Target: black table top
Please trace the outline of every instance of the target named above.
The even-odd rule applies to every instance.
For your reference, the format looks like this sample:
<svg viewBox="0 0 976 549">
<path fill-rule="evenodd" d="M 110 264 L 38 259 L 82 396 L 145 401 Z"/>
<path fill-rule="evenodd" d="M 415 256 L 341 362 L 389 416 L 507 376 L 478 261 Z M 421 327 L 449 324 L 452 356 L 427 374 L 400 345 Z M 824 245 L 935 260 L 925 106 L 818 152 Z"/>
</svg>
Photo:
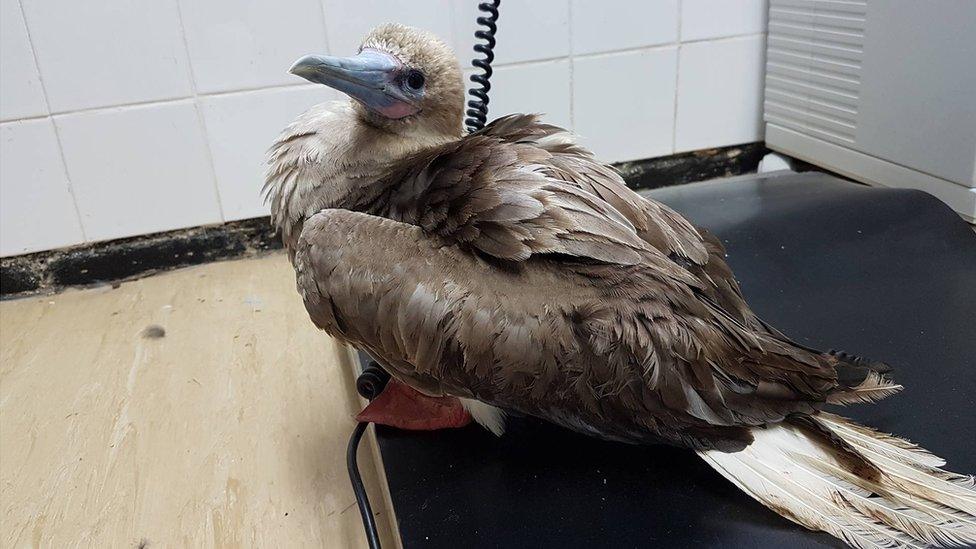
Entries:
<svg viewBox="0 0 976 549">
<path fill-rule="evenodd" d="M 694 184 L 651 191 L 648 195 L 668 204 L 721 237 L 748 302 L 766 320 L 806 346 L 839 349 L 886 361 L 897 368 L 893 377 L 907 389 L 881 403 L 844 408 L 841 413 L 866 424 L 910 438 L 948 460 L 951 471 L 976 473 L 976 274 L 976 235 L 964 221 L 933 197 L 919 191 L 869 188 L 817 173 L 770 176 L 757 175 L 726 182 Z M 593 440 L 529 418 L 514 418 L 506 435 L 498 439 L 476 426 L 432 433 L 403 432 L 380 427 L 378 437 L 401 538 L 406 547 L 645 547 L 844 546 L 832 537 L 807 531 L 773 514 L 732 486 L 689 451 L 661 446 L 639 447 Z"/>
</svg>

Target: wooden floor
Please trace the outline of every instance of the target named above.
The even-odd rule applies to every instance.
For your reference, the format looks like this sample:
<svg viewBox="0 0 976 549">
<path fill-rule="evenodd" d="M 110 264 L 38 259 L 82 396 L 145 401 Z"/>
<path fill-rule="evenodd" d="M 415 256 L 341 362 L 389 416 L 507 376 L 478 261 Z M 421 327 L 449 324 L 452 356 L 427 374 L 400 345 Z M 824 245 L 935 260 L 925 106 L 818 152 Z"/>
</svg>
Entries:
<svg viewBox="0 0 976 549">
<path fill-rule="evenodd" d="M 311 325 L 295 290 L 294 275 L 284 255 L 277 255 L 184 269 L 110 287 L 67 291 L 61 294 L 0 303 L 0 543 L 0 547 L 186 547 L 365 547 L 360 519 L 348 481 L 343 454 L 354 423 L 351 416 L 361 405 L 354 391 L 348 353 Z M 362 448 L 360 461 L 387 546 L 394 546 L 370 448 Z"/>
</svg>

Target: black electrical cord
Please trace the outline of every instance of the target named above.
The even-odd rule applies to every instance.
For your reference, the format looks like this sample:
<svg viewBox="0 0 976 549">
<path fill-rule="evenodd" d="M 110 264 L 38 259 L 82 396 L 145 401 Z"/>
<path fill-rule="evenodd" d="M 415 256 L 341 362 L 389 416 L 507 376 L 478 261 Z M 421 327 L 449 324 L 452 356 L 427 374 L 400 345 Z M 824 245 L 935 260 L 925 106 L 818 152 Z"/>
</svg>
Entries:
<svg viewBox="0 0 976 549">
<path fill-rule="evenodd" d="M 370 422 L 359 422 L 354 430 L 347 447 L 346 461 L 351 484 L 361 516 L 368 543 L 370 549 L 380 549 L 379 535 L 366 491 L 358 466 L 357 457 L 359 444 Z M 370 361 L 365 367 L 357 379 L 356 384 L 358 393 L 365 398 L 372 400 L 382 392 L 390 378 L 389 374 L 374 361 Z"/>
<path fill-rule="evenodd" d="M 347 466 L 352 486 L 360 512 L 368 543 L 370 549 L 380 549 L 379 535 L 363 481 L 358 468 L 357 459 L 357 452 L 360 441 L 370 422 L 359 422 L 354 430 L 347 449 Z"/>
<path fill-rule="evenodd" d="M 481 74 L 470 75 L 470 80 L 481 86 L 476 88 L 469 88 L 468 93 L 474 98 L 468 101 L 467 117 L 465 123 L 470 133 L 483 128 L 487 120 L 490 85 L 490 78 L 493 73 L 491 64 L 494 59 L 493 49 L 496 43 L 495 36 L 497 29 L 496 21 L 498 20 L 500 0 L 493 0 L 489 2 L 481 2 L 478 7 L 480 11 L 487 13 L 488 17 L 478 17 L 476 22 L 488 30 L 479 30 L 475 32 L 475 37 L 485 42 L 478 43 L 473 48 L 475 52 L 483 54 L 483 57 L 472 60 L 472 65 L 483 70 Z"/>
<path fill-rule="evenodd" d="M 471 60 L 475 67 L 482 69 L 482 74 L 471 75 L 470 79 L 481 86 L 467 90 L 474 99 L 468 101 L 467 117 L 465 123 L 469 131 L 473 132 L 483 128 L 487 119 L 490 85 L 490 78 L 493 74 L 491 64 L 494 58 L 493 49 L 496 43 L 495 37 L 500 0 L 480 3 L 478 7 L 480 11 L 488 13 L 489 17 L 478 17 L 476 22 L 487 29 L 475 31 L 475 37 L 486 42 L 477 44 L 472 48 L 477 52 L 483 54 L 482 58 Z M 380 549 L 379 535 L 369 501 L 357 463 L 358 446 L 370 422 L 359 422 L 352 434 L 347 449 L 347 467 L 370 549 Z M 375 362 L 371 360 L 357 379 L 357 391 L 365 398 L 372 400 L 381 393 L 391 376 Z"/>
</svg>

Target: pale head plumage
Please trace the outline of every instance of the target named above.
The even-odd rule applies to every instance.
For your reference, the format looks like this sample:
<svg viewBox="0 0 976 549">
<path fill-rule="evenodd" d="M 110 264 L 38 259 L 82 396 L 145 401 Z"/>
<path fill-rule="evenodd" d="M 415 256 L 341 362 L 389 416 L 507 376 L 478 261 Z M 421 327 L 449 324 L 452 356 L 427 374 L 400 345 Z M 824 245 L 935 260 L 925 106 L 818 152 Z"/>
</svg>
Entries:
<svg viewBox="0 0 976 549">
<path fill-rule="evenodd" d="M 424 77 L 424 94 L 420 101 L 420 112 L 400 119 L 390 119 L 370 110 L 358 101 L 352 100 L 354 108 L 364 121 L 372 125 L 403 134 L 432 133 L 459 138 L 462 134 L 464 91 L 461 71 L 453 50 L 435 35 L 425 30 L 394 23 L 387 23 L 374 28 L 363 40 L 360 51 L 367 48 L 389 53 L 402 63 L 405 68 L 418 70 Z"/>
<path fill-rule="evenodd" d="M 375 28 L 364 39 L 355 57 L 339 58 L 312 54 L 303 57 L 292 67 L 291 72 L 308 80 L 333 87 L 349 95 L 349 99 L 338 103 L 317 105 L 299 117 L 283 131 L 269 150 L 265 192 L 271 204 L 272 221 L 282 232 L 286 247 L 290 250 L 300 234 L 303 221 L 321 209 L 341 204 L 344 197 L 367 181 L 378 176 L 396 161 L 419 150 L 459 139 L 463 136 L 462 122 L 464 89 L 459 66 L 451 48 L 430 32 L 390 22 Z M 422 75 L 423 83 L 419 90 L 408 86 L 410 76 Z"/>
</svg>

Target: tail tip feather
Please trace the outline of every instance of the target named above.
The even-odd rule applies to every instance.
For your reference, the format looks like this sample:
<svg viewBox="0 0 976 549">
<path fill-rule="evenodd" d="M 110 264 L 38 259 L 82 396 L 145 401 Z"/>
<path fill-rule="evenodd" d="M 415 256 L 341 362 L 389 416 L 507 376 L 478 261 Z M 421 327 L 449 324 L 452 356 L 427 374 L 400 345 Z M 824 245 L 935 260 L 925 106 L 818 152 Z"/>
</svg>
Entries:
<svg viewBox="0 0 976 549">
<path fill-rule="evenodd" d="M 851 387 L 843 389 L 828 396 L 827 404 L 844 405 L 874 402 L 888 397 L 902 390 L 903 386 L 890 380 L 886 375 L 877 371 L 870 370 L 861 382 Z"/>
<path fill-rule="evenodd" d="M 740 453 L 724 453 L 713 450 L 698 453 L 721 474 L 772 510 L 808 528 L 827 532 L 855 547 L 976 546 L 976 489 L 971 476 L 952 473 L 938 468 L 944 461 L 908 441 L 873 430 L 832 414 L 822 413 L 812 417 L 881 471 L 881 476 L 865 479 L 846 467 L 836 448 L 818 443 L 817 433 L 786 423 L 753 429 L 756 441 Z"/>
</svg>

